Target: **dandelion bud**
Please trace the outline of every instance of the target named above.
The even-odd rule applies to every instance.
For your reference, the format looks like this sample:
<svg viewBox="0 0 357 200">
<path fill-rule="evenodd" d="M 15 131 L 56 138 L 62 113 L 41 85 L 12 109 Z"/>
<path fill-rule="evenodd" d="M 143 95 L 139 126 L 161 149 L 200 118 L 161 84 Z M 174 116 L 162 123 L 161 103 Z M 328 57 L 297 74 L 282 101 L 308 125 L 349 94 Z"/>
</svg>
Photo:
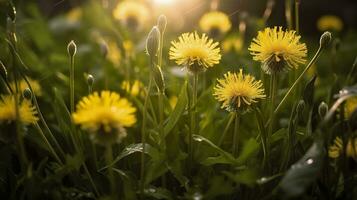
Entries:
<svg viewBox="0 0 357 200">
<path fill-rule="evenodd" d="M 26 99 L 31 100 L 32 98 L 32 91 L 28 88 L 26 88 L 23 92 L 23 97 Z"/>
<path fill-rule="evenodd" d="M 11 19 L 11 21 L 15 22 L 16 18 L 16 9 L 12 3 L 9 3 L 8 8 L 7 16 Z"/>
<path fill-rule="evenodd" d="M 296 110 L 299 116 L 302 116 L 303 110 L 304 112 L 305 105 L 305 101 L 304 100 L 300 100 L 296 108 Z"/>
<path fill-rule="evenodd" d="M 160 32 L 157 26 L 154 26 L 148 35 L 146 42 L 146 49 L 148 56 L 149 54 L 151 58 L 154 58 L 154 55 L 155 57 L 158 51 L 159 45 Z"/>
<path fill-rule="evenodd" d="M 160 15 L 158 19 L 157 26 L 161 34 L 163 34 L 165 31 L 167 24 L 167 19 L 165 15 Z"/>
<path fill-rule="evenodd" d="M 321 102 L 318 108 L 318 112 L 320 117 L 323 118 L 324 118 L 328 111 L 328 106 L 325 102 Z"/>
<path fill-rule="evenodd" d="M 320 47 L 322 48 L 326 48 L 329 44 L 331 40 L 332 36 L 330 32 L 327 31 L 323 33 L 320 38 Z"/>
<path fill-rule="evenodd" d="M 2 62 L 0 60 L 0 71 L 1 79 L 2 77 L 5 81 L 7 78 L 7 72 L 6 68 Z"/>
<path fill-rule="evenodd" d="M 87 77 L 87 83 L 89 87 L 93 87 L 92 86 L 94 82 L 94 78 L 90 73 Z"/>
<path fill-rule="evenodd" d="M 77 47 L 74 41 L 72 40 L 71 40 L 68 45 L 67 47 L 67 51 L 70 56 L 73 57 L 75 56 L 73 55 L 75 55 L 77 51 Z"/>
</svg>

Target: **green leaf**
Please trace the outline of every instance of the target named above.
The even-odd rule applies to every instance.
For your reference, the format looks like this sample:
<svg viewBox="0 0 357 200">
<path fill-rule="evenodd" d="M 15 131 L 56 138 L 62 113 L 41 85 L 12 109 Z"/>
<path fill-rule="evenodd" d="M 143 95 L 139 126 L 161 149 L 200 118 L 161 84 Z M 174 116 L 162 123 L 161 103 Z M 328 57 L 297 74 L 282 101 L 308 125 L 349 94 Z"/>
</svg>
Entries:
<svg viewBox="0 0 357 200">
<path fill-rule="evenodd" d="M 324 150 L 323 146 L 321 142 L 314 142 L 306 153 L 299 161 L 292 165 L 283 178 L 280 183 L 280 187 L 284 194 L 287 198 L 294 197 L 302 195 L 305 191 L 317 177 L 321 168 L 324 156 Z"/>
<path fill-rule="evenodd" d="M 141 152 L 143 152 L 143 143 L 139 143 L 135 144 L 132 144 L 127 147 L 116 157 L 111 165 L 113 165 L 119 161 L 120 160 L 134 153 Z M 159 157 L 159 153 L 157 149 L 153 148 L 151 145 L 147 144 L 145 146 L 145 152 L 143 153 L 147 154 L 153 158 L 155 158 L 154 159 Z M 105 169 L 107 167 L 106 165 Z"/>
<path fill-rule="evenodd" d="M 314 89 L 315 89 L 314 85 L 317 77 L 315 74 L 312 79 L 306 84 L 303 95 L 303 98 L 305 102 L 306 103 L 311 106 L 313 105 Z"/>
<path fill-rule="evenodd" d="M 173 197 L 170 191 L 164 188 L 160 188 L 152 186 L 150 186 L 146 189 L 145 190 L 145 195 L 152 197 L 156 199 L 165 199 L 169 200 L 173 199 Z"/>
<path fill-rule="evenodd" d="M 178 98 L 177 103 L 173 111 L 168 118 L 168 120 L 164 128 L 164 134 L 166 137 L 175 126 L 179 120 L 187 105 L 188 101 L 187 90 L 186 92 L 187 84 L 187 80 L 182 87 Z"/>
<path fill-rule="evenodd" d="M 242 150 L 238 158 L 237 157 L 237 162 L 241 164 L 245 162 L 256 153 L 258 152 L 259 148 L 259 144 L 255 139 L 251 138 L 249 140 L 245 142 Z"/>
<path fill-rule="evenodd" d="M 201 163 L 207 164 L 226 163 L 224 164 L 229 163 L 234 165 L 238 164 L 234 157 L 229 153 L 220 148 L 207 139 L 202 136 L 198 135 L 193 135 L 193 139 L 198 142 L 202 143 L 202 142 L 208 145 L 216 151 L 220 156 L 215 159 L 213 158 L 208 158 L 208 161 L 204 161 Z"/>
<path fill-rule="evenodd" d="M 137 199 L 135 191 L 135 184 L 133 180 L 135 179 L 131 177 L 125 171 L 115 168 L 113 168 L 113 171 L 117 173 L 120 177 L 123 183 L 123 187 L 124 195 L 125 199 Z"/>
</svg>

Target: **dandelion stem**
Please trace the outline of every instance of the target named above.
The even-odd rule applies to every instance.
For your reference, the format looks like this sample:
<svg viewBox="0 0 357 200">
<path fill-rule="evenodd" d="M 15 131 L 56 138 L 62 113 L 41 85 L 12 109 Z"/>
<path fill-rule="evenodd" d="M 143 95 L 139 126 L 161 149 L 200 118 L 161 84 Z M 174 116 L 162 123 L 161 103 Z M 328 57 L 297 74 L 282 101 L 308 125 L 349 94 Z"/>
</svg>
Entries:
<svg viewBox="0 0 357 200">
<path fill-rule="evenodd" d="M 276 72 L 275 72 L 271 74 L 270 87 L 270 109 L 269 118 L 270 120 L 268 130 L 267 141 L 267 145 L 268 143 L 267 149 L 270 149 L 270 137 L 272 136 L 273 132 L 273 128 L 275 120 L 275 115 L 274 111 L 276 94 L 277 86 L 277 76 Z"/>
<path fill-rule="evenodd" d="M 224 130 L 223 134 L 222 134 L 220 139 L 218 143 L 218 146 L 221 146 L 230 126 L 232 123 L 235 117 L 235 114 L 234 113 L 230 113 L 231 116 L 230 117 Z"/>
<path fill-rule="evenodd" d="M 299 33 L 299 14 L 300 0 L 295 0 L 295 30 L 298 35 Z"/>
<path fill-rule="evenodd" d="M 113 161 L 113 155 L 112 146 L 110 143 L 106 148 L 106 160 L 108 168 L 108 172 L 110 183 L 111 193 L 111 197 L 112 195 L 113 199 L 116 199 L 116 194 L 115 196 L 116 188 L 115 177 L 114 177 L 112 165 Z"/>
<path fill-rule="evenodd" d="M 70 55 L 70 108 L 72 114 L 74 111 L 74 55 Z"/>
<path fill-rule="evenodd" d="M 238 112 L 236 112 L 235 115 L 234 128 L 233 141 L 233 145 L 232 150 L 234 157 L 237 157 L 238 156 L 239 140 L 239 131 L 240 121 L 240 117 Z"/>
<path fill-rule="evenodd" d="M 140 179 L 140 187 L 141 199 L 144 199 L 145 180 L 145 160 L 146 142 L 146 124 L 147 116 L 148 104 L 151 92 L 152 86 L 153 76 L 152 78 L 152 73 L 150 73 L 148 88 L 146 92 L 146 95 L 144 103 L 143 114 L 142 128 L 141 133 L 142 133 L 141 138 L 143 149 L 141 153 L 141 160 Z"/>
<path fill-rule="evenodd" d="M 195 73 L 193 77 L 192 86 L 192 92 L 191 111 L 191 128 L 189 138 L 189 161 L 190 169 L 193 161 L 193 151 L 194 153 L 193 146 L 193 136 L 194 134 L 198 134 L 197 131 L 197 124 L 196 120 L 197 116 L 196 117 L 197 106 L 196 108 L 197 100 L 197 91 L 198 77 L 198 73 Z"/>
<path fill-rule="evenodd" d="M 277 113 L 283 104 L 286 100 L 287 98 L 295 87 L 301 80 L 305 74 L 309 69 L 315 62 L 320 55 L 322 51 L 321 45 L 317 51 L 313 58 L 312 59 L 308 64 L 304 70 L 289 89 L 274 111 L 275 115 Z M 272 120 L 271 118 L 268 120 Z"/>
<path fill-rule="evenodd" d="M 293 28 L 292 23 L 293 22 L 292 17 L 292 9 L 291 0 L 285 0 L 285 15 L 288 29 L 291 30 Z"/>
<path fill-rule="evenodd" d="M 50 151 L 53 155 L 54 157 L 57 161 L 59 163 L 62 165 L 63 165 L 63 163 L 57 154 L 52 146 L 43 132 L 41 128 L 37 122 L 36 121 L 35 126 L 36 128 L 40 134 L 40 135 L 48 147 Z"/>
<path fill-rule="evenodd" d="M 267 160 L 269 160 L 269 151 L 267 147 L 267 134 L 266 130 L 264 126 L 264 121 L 263 116 L 259 108 L 255 108 L 255 113 L 258 124 L 258 126 L 260 133 L 260 137 L 262 145 L 263 155 L 263 169 L 266 168 L 267 164 Z"/>
</svg>

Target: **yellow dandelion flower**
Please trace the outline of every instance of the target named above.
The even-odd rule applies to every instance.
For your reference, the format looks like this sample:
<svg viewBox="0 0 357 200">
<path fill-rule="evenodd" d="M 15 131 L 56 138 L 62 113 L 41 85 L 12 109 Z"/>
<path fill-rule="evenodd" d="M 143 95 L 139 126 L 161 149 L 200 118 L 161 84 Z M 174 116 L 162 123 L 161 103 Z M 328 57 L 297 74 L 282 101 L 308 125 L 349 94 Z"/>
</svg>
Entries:
<svg viewBox="0 0 357 200">
<path fill-rule="evenodd" d="M 340 137 L 336 137 L 333 144 L 329 146 L 328 152 L 328 156 L 331 158 L 335 159 L 340 157 L 344 152 L 344 145 L 342 140 Z M 357 138 L 349 138 L 346 145 L 345 154 L 346 156 L 355 159 L 353 160 L 357 160 Z"/>
<path fill-rule="evenodd" d="M 92 137 L 96 142 L 108 144 L 107 143 L 119 142 L 122 138 L 126 136 L 125 128 L 133 126 L 136 122 L 136 118 L 135 114 L 136 110 L 128 100 L 124 98 L 120 97 L 120 95 L 114 92 L 106 91 L 102 91 L 100 95 L 96 92 L 84 98 L 77 104 L 77 108 L 76 112 L 72 114 L 73 120 L 75 124 L 79 124 L 83 130 L 88 130 L 91 134 Z"/>
<path fill-rule="evenodd" d="M 16 116 L 15 99 L 13 95 L 5 95 L 7 96 L 2 95 L 0 99 L 0 122 L 12 122 L 16 120 Z M 22 99 L 19 104 L 19 117 L 21 122 L 26 125 L 35 123 L 38 119 L 36 115 L 37 113 L 36 108 L 31 104 L 30 100 L 24 99 Z"/>
<path fill-rule="evenodd" d="M 229 37 L 223 41 L 222 46 L 223 51 L 226 52 L 226 53 L 231 51 L 234 50 L 237 52 L 240 52 L 243 46 L 243 41 L 241 37 L 239 36 L 232 36 L 230 37 Z"/>
<path fill-rule="evenodd" d="M 174 109 L 177 103 L 178 99 L 178 97 L 176 96 L 171 96 L 169 99 L 169 103 L 171 108 Z"/>
<path fill-rule="evenodd" d="M 27 80 L 28 80 L 30 84 L 32 89 L 36 96 L 41 96 L 42 94 L 41 86 L 40 85 L 38 81 L 36 80 L 30 79 L 32 78 L 27 78 Z M 26 81 L 25 80 L 21 80 L 20 82 L 19 80 L 19 88 L 18 88 L 21 93 L 26 89 L 29 88 Z M 10 85 L 11 88 L 14 92 L 15 90 L 15 82 L 11 82 Z"/>
<path fill-rule="evenodd" d="M 336 31 L 341 31 L 343 28 L 343 24 L 342 20 L 338 17 L 333 15 L 327 15 L 320 17 L 317 22 L 317 28 L 321 31 L 327 31 L 331 30 Z"/>
<path fill-rule="evenodd" d="M 214 66 L 212 65 L 218 64 L 221 58 L 220 50 L 218 41 L 214 43 L 212 39 L 209 39 L 204 33 L 201 38 L 196 32 L 192 33 L 185 33 L 180 36 L 177 41 L 173 41 L 170 50 L 169 55 L 171 60 L 175 60 L 177 64 L 188 68 L 189 71 L 195 73 L 201 71 L 203 71 L 208 68 Z"/>
<path fill-rule="evenodd" d="M 200 20 L 199 23 L 200 28 L 205 32 L 210 34 L 211 36 L 215 36 L 228 32 L 231 28 L 231 22 L 229 18 L 225 13 L 217 11 L 211 11 L 213 12 L 209 12 L 203 15 Z"/>
<path fill-rule="evenodd" d="M 240 111 L 243 113 L 249 111 L 252 106 L 257 103 L 259 99 L 263 99 L 267 96 L 264 93 L 263 85 L 261 81 L 257 81 L 254 77 L 248 74 L 243 74 L 242 68 L 238 73 L 233 73 L 229 72 L 225 74 L 223 79 L 218 79 L 217 84 L 214 88 L 214 94 L 213 94 L 218 101 L 223 102 L 221 107 L 231 112 Z"/>
<path fill-rule="evenodd" d="M 135 49 L 134 46 L 133 42 L 129 40 L 124 40 L 123 43 L 123 45 L 126 55 L 130 57 L 135 55 L 134 52 Z"/>
<path fill-rule="evenodd" d="M 138 80 L 135 80 L 132 84 L 128 81 L 123 81 L 121 85 L 121 88 L 127 93 L 131 95 L 132 96 L 137 96 L 140 92 L 143 87 L 143 83 Z"/>
<path fill-rule="evenodd" d="M 357 96 L 353 97 L 352 97 L 348 99 L 347 99 L 344 107 L 345 111 L 344 109 L 345 113 L 345 117 L 348 118 L 351 116 L 354 111 L 356 111 L 357 107 Z"/>
<path fill-rule="evenodd" d="M 146 5 L 138 1 L 129 0 L 125 0 L 125 1 L 120 2 L 116 7 L 113 12 L 114 17 L 125 25 L 131 28 L 136 29 L 142 27 L 149 18 L 150 16 L 149 11 Z"/>
<path fill-rule="evenodd" d="M 354 158 L 352 159 L 357 160 L 357 138 L 350 138 L 347 144 L 346 149 L 346 156 L 349 157 Z"/>
<path fill-rule="evenodd" d="M 273 28 L 267 28 L 263 31 L 259 31 L 258 36 L 254 38 L 249 48 L 251 55 L 253 55 L 253 59 L 262 63 L 262 69 L 268 74 L 282 71 L 286 71 L 293 68 L 298 68 L 298 64 L 304 64 L 306 60 L 307 49 L 305 43 L 300 43 L 300 36 L 296 35 L 296 31 L 283 31 L 281 26 L 280 28 L 275 27 Z"/>
<path fill-rule="evenodd" d="M 340 157 L 340 156 L 343 152 L 343 142 L 341 138 L 340 137 L 336 137 L 333 144 L 329 146 L 328 151 L 328 156 L 331 158 L 335 158 L 333 159 Z"/>
<path fill-rule="evenodd" d="M 118 46 L 115 41 L 113 41 L 109 40 L 107 44 L 108 49 L 107 56 L 108 60 L 116 66 L 119 66 L 121 61 L 121 52 Z"/>
<path fill-rule="evenodd" d="M 75 8 L 71 10 L 67 13 L 66 18 L 69 22 L 74 23 L 78 22 L 78 20 L 79 22 L 83 14 L 81 8 L 77 7 L 78 8 Z"/>
</svg>

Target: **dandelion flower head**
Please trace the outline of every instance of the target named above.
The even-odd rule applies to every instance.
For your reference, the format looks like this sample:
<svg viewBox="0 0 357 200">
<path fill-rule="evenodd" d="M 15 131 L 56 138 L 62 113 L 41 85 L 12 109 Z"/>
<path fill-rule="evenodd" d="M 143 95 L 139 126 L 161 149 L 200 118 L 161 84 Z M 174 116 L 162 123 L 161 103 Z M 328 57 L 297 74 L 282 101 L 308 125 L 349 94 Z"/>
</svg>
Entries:
<svg viewBox="0 0 357 200">
<path fill-rule="evenodd" d="M 200 37 L 197 32 L 192 33 L 185 33 L 180 36 L 177 41 L 173 41 L 170 50 L 169 55 L 171 60 L 175 60 L 177 64 L 182 66 L 187 67 L 190 72 L 195 73 L 201 71 L 203 71 L 208 68 L 212 67 L 216 64 L 218 64 L 221 58 L 219 43 L 214 41 L 210 39 L 204 34 Z"/>
<path fill-rule="evenodd" d="M 235 112 L 238 111 L 244 113 L 250 110 L 253 105 L 257 103 L 259 99 L 263 99 L 267 96 L 264 93 L 263 85 L 261 81 L 257 81 L 254 77 L 248 74 L 243 74 L 242 68 L 238 73 L 233 73 L 229 72 L 225 74 L 223 79 L 218 79 L 217 84 L 214 88 L 214 95 L 217 100 L 222 103 L 221 107 L 231 112 Z"/>
<path fill-rule="evenodd" d="M 268 74 L 270 74 L 282 71 L 287 71 L 290 69 L 298 68 L 299 64 L 304 64 L 306 61 L 307 50 L 306 45 L 307 44 L 299 42 L 301 37 L 297 35 L 295 31 L 283 31 L 281 27 L 276 27 L 272 28 L 266 28 L 262 31 L 259 31 L 257 36 L 250 45 L 249 50 L 254 60 L 262 62 L 262 69 Z"/>
<path fill-rule="evenodd" d="M 0 102 L 0 122 L 14 122 L 16 119 L 15 95 L 1 95 Z M 30 100 L 26 99 L 22 99 L 18 98 L 19 102 L 18 107 L 19 118 L 22 123 L 26 125 L 35 123 L 38 121 L 36 108 L 32 105 Z"/>
<path fill-rule="evenodd" d="M 79 124 L 83 130 L 88 130 L 92 135 L 94 140 L 101 143 L 114 142 L 119 141 L 126 136 L 125 128 L 133 126 L 136 122 L 136 118 L 135 114 L 136 110 L 128 100 L 124 98 L 120 97 L 120 95 L 114 92 L 106 91 L 102 91 L 101 93 L 95 92 L 87 97 L 83 97 L 81 101 L 77 104 L 77 108 L 76 112 L 72 114 L 73 120 L 75 124 Z"/>
</svg>

